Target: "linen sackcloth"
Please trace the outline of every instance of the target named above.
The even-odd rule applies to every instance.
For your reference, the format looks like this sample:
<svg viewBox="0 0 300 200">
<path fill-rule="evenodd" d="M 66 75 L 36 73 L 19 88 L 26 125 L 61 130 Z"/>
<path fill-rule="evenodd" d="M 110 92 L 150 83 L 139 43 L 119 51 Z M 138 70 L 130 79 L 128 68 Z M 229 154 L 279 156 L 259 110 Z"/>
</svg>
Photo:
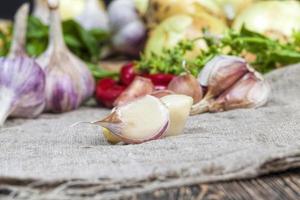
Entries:
<svg viewBox="0 0 300 200">
<path fill-rule="evenodd" d="M 59 115 L 45 114 L 35 120 L 9 120 L 4 128 L 0 129 L 0 185 L 8 190 L 10 194 L 17 198 L 58 199 L 79 199 L 84 195 L 93 198 L 118 198 L 128 194 L 147 192 L 158 188 L 213 181 L 255 177 L 259 175 L 300 167 L 300 65 L 296 65 L 277 70 L 265 76 L 272 85 L 272 97 L 267 106 L 257 109 L 244 109 L 214 114 L 206 114 L 190 117 L 183 135 L 145 143 L 138 145 L 108 145 L 101 133 L 101 128 L 85 124 L 74 127 L 69 126 L 79 121 L 94 121 L 106 115 L 110 111 L 99 108 L 90 108 L 86 107 L 76 111 Z"/>
</svg>

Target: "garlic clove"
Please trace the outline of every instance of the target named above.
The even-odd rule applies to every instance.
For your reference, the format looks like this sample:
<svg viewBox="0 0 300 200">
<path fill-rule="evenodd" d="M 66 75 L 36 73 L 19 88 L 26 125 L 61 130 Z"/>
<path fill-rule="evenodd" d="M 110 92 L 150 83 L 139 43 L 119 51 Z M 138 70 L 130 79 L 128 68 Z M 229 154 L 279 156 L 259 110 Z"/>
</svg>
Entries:
<svg viewBox="0 0 300 200">
<path fill-rule="evenodd" d="M 153 92 L 152 91 L 151 95 L 158 98 L 162 98 L 162 97 L 175 94 L 173 91 L 167 90 L 158 90 Z"/>
<path fill-rule="evenodd" d="M 161 100 L 168 108 L 170 113 L 170 126 L 165 135 L 166 136 L 174 136 L 178 135 L 183 134 L 183 130 L 190 113 L 191 108 L 193 104 L 193 100 L 191 97 L 184 95 L 167 95 L 169 96 L 162 97 Z"/>
<path fill-rule="evenodd" d="M 109 131 L 108 129 L 104 128 L 102 130 L 104 136 L 109 143 L 115 145 L 113 144 L 117 144 L 122 141 L 121 139 Z"/>
<path fill-rule="evenodd" d="M 37 60 L 44 70 L 46 74 L 46 111 L 57 113 L 71 111 L 77 108 L 86 100 L 93 95 L 95 87 L 95 82 L 86 64 L 68 50 L 64 42 L 60 18 L 58 11 L 59 4 L 58 0 L 48 0 L 48 6 L 50 10 L 50 39 L 48 48 L 44 54 L 40 56 Z"/>
<path fill-rule="evenodd" d="M 185 74 L 174 78 L 170 83 L 168 86 L 168 90 L 175 92 L 177 94 L 181 94 L 189 96 L 193 98 L 193 99 L 194 104 L 197 103 L 202 99 L 203 95 L 202 89 L 196 78 L 190 74 Z"/>
<path fill-rule="evenodd" d="M 217 56 L 207 63 L 204 68 L 201 72 L 198 78 L 200 84 L 208 89 L 204 99 L 210 99 L 215 97 L 219 95 L 227 89 L 229 88 L 249 71 L 253 71 L 244 59 L 238 57 L 232 56 L 227 56 L 221 55 L 223 56 Z"/>
<path fill-rule="evenodd" d="M 108 129 L 109 131 L 124 142 L 130 144 L 137 144 L 152 140 L 160 139 L 166 132 L 169 126 L 170 121 L 168 108 L 157 98 L 149 95 L 143 97 L 124 105 L 117 107 L 113 110 L 111 114 L 104 119 L 93 123 Z"/>
<path fill-rule="evenodd" d="M 218 97 L 215 101 L 212 101 L 209 107 L 210 112 L 217 112 L 224 111 L 241 108 L 256 108 L 265 105 L 267 102 L 271 92 L 270 86 L 267 81 L 264 80 L 260 74 L 256 73 L 248 73 L 231 88 Z"/>
<path fill-rule="evenodd" d="M 154 86 L 150 79 L 145 78 L 137 76 L 134 80 L 124 92 L 118 97 L 114 103 L 114 106 L 118 106 L 123 105 L 140 97 L 150 94 L 154 91 Z"/>
</svg>

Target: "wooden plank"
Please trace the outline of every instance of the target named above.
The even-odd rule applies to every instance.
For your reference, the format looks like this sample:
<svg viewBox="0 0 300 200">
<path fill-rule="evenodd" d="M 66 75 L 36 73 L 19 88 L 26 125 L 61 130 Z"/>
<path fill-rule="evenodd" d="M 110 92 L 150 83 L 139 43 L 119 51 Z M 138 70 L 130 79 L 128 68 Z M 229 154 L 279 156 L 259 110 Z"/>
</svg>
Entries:
<svg viewBox="0 0 300 200">
<path fill-rule="evenodd" d="M 283 199 L 300 200 L 300 169 L 281 174 L 271 175 L 260 178 L 241 181 L 234 181 L 208 184 L 192 185 L 179 188 L 172 188 L 160 190 L 155 191 L 151 193 L 135 195 L 124 199 L 142 199 L 148 200 L 152 199 L 156 200 L 163 199 L 196 200 L 200 200 L 204 199 L 213 200 L 253 200 L 276 199 L 280 200 Z"/>
</svg>

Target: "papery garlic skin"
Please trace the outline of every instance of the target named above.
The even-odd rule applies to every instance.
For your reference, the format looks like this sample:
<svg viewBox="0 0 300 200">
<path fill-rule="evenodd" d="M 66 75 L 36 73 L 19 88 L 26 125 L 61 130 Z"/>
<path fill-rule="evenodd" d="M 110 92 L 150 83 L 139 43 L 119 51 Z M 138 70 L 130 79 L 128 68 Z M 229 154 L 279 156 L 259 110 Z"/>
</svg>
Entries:
<svg viewBox="0 0 300 200">
<path fill-rule="evenodd" d="M 114 106 L 118 106 L 123 105 L 138 98 L 142 97 L 146 95 L 150 95 L 154 90 L 154 86 L 150 79 L 145 78 L 137 76 L 134 80 L 127 88 L 116 100 L 114 103 Z"/>
<path fill-rule="evenodd" d="M 50 10 L 50 39 L 48 48 L 44 54 L 40 56 L 37 60 L 44 70 L 46 74 L 46 111 L 58 113 L 70 111 L 76 109 L 86 100 L 93 95 L 95 87 L 95 82 L 91 73 L 84 62 L 70 52 L 66 46 L 63 39 L 60 17 L 58 11 L 59 4 L 57 0 L 49 0 L 48 3 Z"/>
<path fill-rule="evenodd" d="M 169 110 L 158 98 L 148 95 L 147 96 L 140 98 L 125 105 L 120 106 L 115 108 L 109 116 L 102 120 L 92 123 L 101 126 L 109 130 L 113 134 L 120 138 L 124 142 L 130 144 L 137 144 L 145 142 L 152 140 L 160 139 L 166 132 L 169 126 L 170 121 Z"/>
<path fill-rule="evenodd" d="M 207 63 L 201 72 L 198 78 L 199 82 L 203 87 L 207 87 L 207 94 L 205 95 L 205 99 L 210 99 L 219 95 L 234 84 L 237 81 L 245 75 L 248 71 L 253 71 L 244 59 L 238 57 L 232 56 L 227 56 L 223 55 L 221 56 L 217 56 Z"/>
<path fill-rule="evenodd" d="M 45 87 L 45 75 L 43 71 L 37 63 L 32 59 L 25 57 L 19 57 L 14 59 L 4 58 L 0 58 L 0 122 L 0 126 L 3 124 L 8 116 L 14 117 L 29 118 L 34 118 L 38 116 L 43 110 L 45 106 L 45 99 L 44 95 Z"/>
<path fill-rule="evenodd" d="M 151 95 L 158 98 L 162 98 L 162 97 L 170 95 L 174 95 L 175 93 L 173 91 L 167 90 L 158 90 L 153 92 L 152 91 Z"/>
<path fill-rule="evenodd" d="M 199 102 L 202 98 L 203 96 L 202 88 L 195 77 L 190 74 L 185 74 L 174 78 L 170 83 L 168 86 L 168 90 L 175 92 L 177 94 L 181 94 L 189 96 L 193 98 L 194 104 Z"/>
<path fill-rule="evenodd" d="M 268 82 L 264 80 L 260 74 L 256 73 L 248 73 L 233 86 L 221 95 L 214 101 L 210 102 L 209 108 L 210 112 L 217 112 L 224 111 L 241 108 L 255 108 L 260 107 L 266 104 L 269 98 L 271 92 L 271 88 Z"/>
<path fill-rule="evenodd" d="M 191 108 L 193 104 L 193 98 L 190 97 L 185 95 L 167 95 L 169 96 L 162 97 L 161 100 L 167 107 L 170 113 L 170 126 L 167 131 L 165 135 L 166 137 L 171 136 L 176 136 L 182 134 L 183 134 L 183 130 L 190 113 Z"/>
</svg>

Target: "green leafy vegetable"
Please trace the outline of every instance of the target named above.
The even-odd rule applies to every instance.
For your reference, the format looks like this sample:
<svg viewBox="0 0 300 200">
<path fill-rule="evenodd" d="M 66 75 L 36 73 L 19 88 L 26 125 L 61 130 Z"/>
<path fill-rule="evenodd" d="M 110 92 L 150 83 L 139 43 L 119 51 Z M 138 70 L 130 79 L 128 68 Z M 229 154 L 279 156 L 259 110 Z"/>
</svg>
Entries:
<svg viewBox="0 0 300 200">
<path fill-rule="evenodd" d="M 118 78 L 119 74 L 120 73 L 114 72 L 113 72 L 103 69 L 96 65 L 91 63 L 88 63 L 88 66 L 93 75 L 96 80 L 98 80 L 109 77 L 116 79 Z"/>
<path fill-rule="evenodd" d="M 232 30 L 228 31 L 220 38 L 212 35 L 204 31 L 203 37 L 199 38 L 204 40 L 208 47 L 206 50 L 202 50 L 197 57 L 198 58 L 192 60 L 186 59 L 186 53 L 193 50 L 194 42 L 197 40 L 191 41 L 181 41 L 178 45 L 171 49 L 165 49 L 162 54 L 158 55 L 154 53 L 147 57 L 143 55 L 141 60 L 137 64 L 139 70 L 154 73 L 168 73 L 179 74 L 188 69 L 192 74 L 197 75 L 208 61 L 212 59 L 215 56 L 221 54 L 234 55 L 244 57 L 251 62 L 252 65 L 259 71 L 264 73 L 281 66 L 300 62 L 300 33 L 295 33 L 291 41 L 285 43 L 274 40 L 255 32 L 253 32 L 243 27 L 241 31 L 238 33 Z"/>
<path fill-rule="evenodd" d="M 62 23 L 64 38 L 66 44 L 71 51 L 83 60 L 87 62 L 96 63 L 100 60 L 101 51 L 101 47 L 105 45 L 109 39 L 108 33 L 100 29 L 96 29 L 88 31 L 81 27 L 78 23 L 73 20 L 67 20 Z M 43 24 L 37 17 L 30 16 L 28 20 L 27 39 L 26 49 L 28 54 L 35 57 L 40 55 L 46 50 L 48 43 L 48 36 L 49 30 L 48 26 Z M 0 46 L 0 55 L 5 56 L 8 52 L 10 44 L 10 38 L 8 41 L 8 37 L 3 38 L 3 34 L 0 30 L 0 41 L 2 40 L 5 46 Z"/>
</svg>

